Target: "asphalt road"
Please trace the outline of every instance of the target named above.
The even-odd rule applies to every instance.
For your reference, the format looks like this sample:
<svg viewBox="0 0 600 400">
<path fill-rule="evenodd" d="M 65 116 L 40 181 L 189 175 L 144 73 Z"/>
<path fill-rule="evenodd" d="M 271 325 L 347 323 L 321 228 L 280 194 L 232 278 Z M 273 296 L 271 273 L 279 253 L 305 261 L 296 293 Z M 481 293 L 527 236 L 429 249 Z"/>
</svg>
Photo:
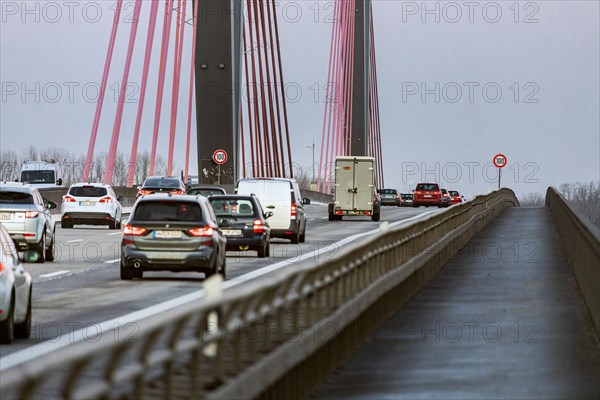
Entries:
<svg viewBox="0 0 600 400">
<path fill-rule="evenodd" d="M 0 346 L 0 358 L 44 341 L 52 341 L 64 335 L 86 327 L 92 336 L 100 323 L 134 312 L 159 303 L 198 291 L 203 285 L 204 275 L 197 273 L 145 272 L 143 280 L 121 281 L 119 274 L 119 249 L 121 237 L 120 231 L 110 231 L 107 227 L 81 226 L 64 231 L 57 225 L 56 237 L 57 245 L 57 257 L 55 261 L 42 264 L 25 264 L 34 281 L 32 337 L 26 340 L 18 339 L 11 345 Z M 319 250 L 330 250 L 326 254 L 318 257 L 331 257 L 337 250 L 335 243 L 348 237 L 377 229 L 380 223 L 373 222 L 368 218 L 349 218 L 343 221 L 328 222 L 326 205 L 314 204 L 307 207 L 308 224 L 305 244 L 292 245 L 289 241 L 276 239 L 271 242 L 271 258 L 256 259 L 256 252 L 228 252 L 227 269 L 227 281 L 240 276 L 283 261 L 292 263 L 301 256 Z M 430 208 L 407 208 L 383 207 L 381 220 L 391 222 L 407 219 L 434 209 Z"/>
</svg>

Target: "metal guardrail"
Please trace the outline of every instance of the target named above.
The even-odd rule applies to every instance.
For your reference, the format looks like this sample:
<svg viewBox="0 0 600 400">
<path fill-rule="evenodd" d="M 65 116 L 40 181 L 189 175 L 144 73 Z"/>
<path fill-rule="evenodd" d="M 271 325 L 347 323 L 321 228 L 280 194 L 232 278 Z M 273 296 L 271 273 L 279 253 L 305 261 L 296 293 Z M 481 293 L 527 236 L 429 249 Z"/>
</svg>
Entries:
<svg viewBox="0 0 600 400">
<path fill-rule="evenodd" d="M 304 260 L 224 292 L 222 296 L 181 306 L 165 315 L 156 315 L 137 323 L 137 333 L 128 339 L 123 327 L 104 334 L 97 340 L 80 341 L 27 362 L 0 371 L 0 392 L 1 398 L 149 398 L 303 398 L 378 325 L 414 294 L 455 254 L 505 206 L 519 206 L 513 191 L 503 189 L 389 230 L 383 224 L 380 231 L 338 251 L 336 255 L 320 263 Z"/>
<path fill-rule="evenodd" d="M 563 243 L 566 255 L 572 268 L 597 332 L 600 335 L 600 228 L 592 223 L 588 218 L 572 207 L 564 197 L 554 187 L 549 187 L 546 194 L 546 206 L 550 208 L 555 225 L 558 230 Z"/>
</svg>

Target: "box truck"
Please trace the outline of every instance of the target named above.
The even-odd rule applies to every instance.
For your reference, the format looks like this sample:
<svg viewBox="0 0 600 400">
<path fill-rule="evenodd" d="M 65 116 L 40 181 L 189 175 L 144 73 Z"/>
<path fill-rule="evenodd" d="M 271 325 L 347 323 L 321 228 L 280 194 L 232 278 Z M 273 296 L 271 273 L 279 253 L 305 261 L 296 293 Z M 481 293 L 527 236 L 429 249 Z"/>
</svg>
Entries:
<svg viewBox="0 0 600 400">
<path fill-rule="evenodd" d="M 346 156 L 338 156 L 335 161 L 335 182 L 333 190 L 333 203 L 329 205 L 328 212 L 330 221 L 341 220 L 343 216 L 370 216 L 373 221 L 380 221 L 380 206 L 377 200 L 375 184 L 374 167 L 374 157 Z"/>
<path fill-rule="evenodd" d="M 39 189 L 46 188 L 58 188 L 63 187 L 63 181 L 61 177 L 61 171 L 59 165 L 53 160 L 46 160 L 42 161 L 27 161 L 22 164 L 20 181 L 24 183 L 28 183 Z"/>
</svg>

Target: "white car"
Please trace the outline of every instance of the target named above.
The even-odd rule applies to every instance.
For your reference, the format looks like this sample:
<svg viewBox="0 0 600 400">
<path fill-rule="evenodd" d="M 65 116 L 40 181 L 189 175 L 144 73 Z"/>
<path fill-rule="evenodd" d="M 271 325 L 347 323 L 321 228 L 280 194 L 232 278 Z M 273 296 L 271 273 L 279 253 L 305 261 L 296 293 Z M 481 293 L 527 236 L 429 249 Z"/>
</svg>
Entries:
<svg viewBox="0 0 600 400">
<path fill-rule="evenodd" d="M 22 338 L 28 338 L 31 333 L 32 307 L 32 279 L 29 273 L 25 271 L 20 262 L 15 244 L 2 224 L 0 224 L 0 343 L 10 344 L 15 337 Z"/>
<path fill-rule="evenodd" d="M 63 197 L 61 209 L 61 225 L 63 229 L 68 229 L 78 224 L 93 225 L 108 225 L 110 229 L 120 229 L 121 225 L 122 207 L 120 203 L 122 197 L 117 197 L 112 187 L 109 185 L 98 183 L 76 183 L 71 186 L 67 194 Z"/>
</svg>

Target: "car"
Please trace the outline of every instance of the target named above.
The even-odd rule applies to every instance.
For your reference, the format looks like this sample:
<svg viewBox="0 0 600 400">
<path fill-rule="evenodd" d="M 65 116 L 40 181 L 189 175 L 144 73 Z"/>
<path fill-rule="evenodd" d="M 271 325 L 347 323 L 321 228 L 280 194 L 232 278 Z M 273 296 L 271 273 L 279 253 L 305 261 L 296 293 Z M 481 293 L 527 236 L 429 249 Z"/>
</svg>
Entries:
<svg viewBox="0 0 600 400">
<path fill-rule="evenodd" d="M 402 193 L 401 192 L 400 197 L 401 206 L 407 206 L 409 207 L 413 205 L 413 194 L 409 193 Z"/>
<path fill-rule="evenodd" d="M 270 253 L 270 234 L 271 230 L 269 225 L 267 219 L 272 216 L 272 212 L 264 212 L 260 203 L 255 195 L 213 195 L 208 199 L 216 215 L 218 224 L 227 239 L 226 249 L 230 251 L 240 251 L 255 250 L 259 258 L 269 257 Z"/>
<path fill-rule="evenodd" d="M 30 275 L 23 267 L 20 261 L 15 244 L 3 224 L 0 222 L 0 343 L 7 344 L 13 342 L 14 338 L 29 338 L 31 333 L 32 315 L 32 279 Z"/>
<path fill-rule="evenodd" d="M 443 189 L 440 189 L 442 196 L 442 207 L 448 207 L 452 204 L 451 202 L 452 200 L 450 195 L 446 189 L 442 188 Z"/>
<path fill-rule="evenodd" d="M 305 241 L 306 233 L 306 219 L 304 205 L 308 203 L 306 199 L 302 199 L 298 184 L 295 179 L 279 178 L 243 178 L 238 181 L 236 185 L 236 194 L 247 195 L 255 194 L 262 206 L 266 211 L 270 211 L 273 215 L 269 218 L 269 223 L 271 230 L 271 238 L 280 238 L 289 239 L 293 245 Z"/>
<path fill-rule="evenodd" d="M 413 207 L 418 208 L 416 207 L 425 206 L 427 207 L 432 206 L 442 207 L 442 194 L 439 185 L 436 183 L 429 183 L 426 182 L 422 183 L 418 183 L 413 193 Z"/>
<path fill-rule="evenodd" d="M 120 202 L 122 198 L 116 195 L 113 189 L 110 185 L 98 183 L 77 183 L 72 185 L 62 199 L 61 212 L 61 227 L 64 229 L 69 229 L 78 224 L 93 225 L 108 225 L 109 229 L 121 229 L 122 207 Z"/>
<path fill-rule="evenodd" d="M 57 207 L 56 203 L 43 199 L 38 189 L 29 184 L 8 182 L 0 183 L 0 221 L 4 226 L 20 251 L 33 250 L 37 255 L 29 259 L 41 263 L 48 261 L 53 261 L 55 257 L 55 223 L 49 211 Z"/>
<path fill-rule="evenodd" d="M 464 202 L 464 196 L 460 195 L 461 194 L 457 191 L 451 190 L 450 189 L 449 194 L 451 197 L 451 204 L 458 204 Z"/>
<path fill-rule="evenodd" d="M 186 193 L 187 188 L 181 179 L 176 177 L 155 176 L 151 176 L 146 178 L 142 186 L 138 186 L 137 198 L 138 197 L 155 193 L 168 193 L 176 195 L 182 195 Z"/>
<path fill-rule="evenodd" d="M 390 205 L 400 207 L 401 203 L 400 197 L 398 191 L 395 189 L 381 189 L 377 191 L 378 193 L 378 198 L 382 206 L 386 205 Z"/>
<path fill-rule="evenodd" d="M 166 271 L 179 272 L 190 271 L 203 273 L 208 277 L 218 273 L 225 277 L 226 271 L 226 239 L 218 225 L 216 217 L 208 200 L 202 196 L 162 194 L 153 194 L 140 197 L 135 204 L 128 220 L 124 226 L 121 245 L 120 274 L 122 280 L 142 278 L 145 271 Z"/>
<path fill-rule="evenodd" d="M 224 188 L 218 186 L 210 185 L 194 185 L 187 190 L 187 194 L 192 195 L 197 195 L 199 194 L 203 196 L 208 197 L 212 195 L 223 195 L 227 194 Z"/>
</svg>

